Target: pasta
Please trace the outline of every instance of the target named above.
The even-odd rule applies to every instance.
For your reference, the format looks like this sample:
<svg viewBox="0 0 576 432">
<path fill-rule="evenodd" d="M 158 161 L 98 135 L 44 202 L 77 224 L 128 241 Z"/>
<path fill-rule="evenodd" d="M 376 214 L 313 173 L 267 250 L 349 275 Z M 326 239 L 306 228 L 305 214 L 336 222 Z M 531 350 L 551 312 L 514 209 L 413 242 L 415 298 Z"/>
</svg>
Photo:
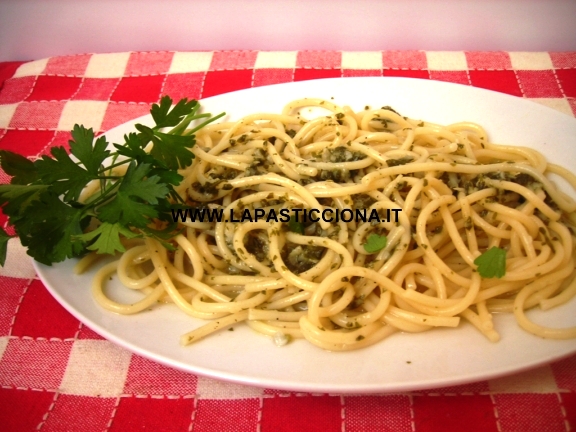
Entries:
<svg viewBox="0 0 576 432">
<path fill-rule="evenodd" d="M 333 351 L 353 350 L 371 345 L 396 332 L 422 332 L 438 327 L 458 327 L 463 317 L 491 341 L 500 340 L 492 319 L 492 312 L 513 313 L 522 329 L 544 338 L 576 338 L 576 327 L 560 329 L 532 323 L 524 311 L 539 305 L 544 310 L 567 302 L 576 294 L 575 249 L 576 202 L 557 187 L 549 177 L 554 173 L 576 188 L 576 177 L 570 171 L 549 163 L 534 149 L 492 144 L 481 126 L 469 122 L 444 126 L 403 117 L 390 107 L 370 108 L 357 112 L 327 100 L 304 99 L 291 102 L 279 113 L 256 113 L 238 121 L 208 125 L 198 133 L 194 163 L 182 173 L 185 179 L 177 190 L 191 205 L 191 212 L 179 214 L 182 232 L 171 241 L 174 251 L 153 240 L 130 240 L 126 253 L 99 270 L 92 287 L 95 300 L 104 308 L 123 314 L 137 313 L 159 303 L 173 303 L 189 316 L 209 320 L 207 324 L 182 336 L 181 344 L 193 343 L 220 329 L 243 322 L 282 345 L 292 338 L 304 338 L 320 348 Z M 501 277 L 482 277 L 475 261 L 491 247 L 506 251 L 505 274 Z M 143 292 L 142 299 L 134 304 L 120 304 L 107 297 L 105 283 L 114 272 L 125 287 Z M 94 257 L 86 257 L 79 265 L 84 268 Z"/>
</svg>

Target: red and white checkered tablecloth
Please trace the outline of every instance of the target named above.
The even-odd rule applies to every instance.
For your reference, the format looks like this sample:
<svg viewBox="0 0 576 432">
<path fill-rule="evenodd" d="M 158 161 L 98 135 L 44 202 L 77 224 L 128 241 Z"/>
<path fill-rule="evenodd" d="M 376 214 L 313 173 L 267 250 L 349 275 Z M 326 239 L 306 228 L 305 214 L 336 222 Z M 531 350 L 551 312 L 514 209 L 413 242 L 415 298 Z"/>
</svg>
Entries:
<svg viewBox="0 0 576 432">
<path fill-rule="evenodd" d="M 417 431 L 562 431 L 576 429 L 576 356 L 530 371 L 499 379 L 448 388 L 399 394 L 365 395 L 299 394 L 222 382 L 165 367 L 131 353 L 107 341 L 76 320 L 53 299 L 36 276 L 28 257 L 15 239 L 10 241 L 8 262 L 0 272 L 0 431 L 129 431 L 133 430 L 174 431 Z M 50 146 L 66 145 L 75 122 L 103 131 L 149 112 L 150 106 L 164 94 L 197 99 L 239 89 L 276 83 L 332 77 L 363 76 L 402 76 L 462 83 L 528 98 L 572 116 L 576 115 L 576 53 L 520 52 L 435 52 L 413 51 L 353 52 L 296 52 L 222 51 L 214 52 L 145 52 L 73 55 L 26 62 L 0 63 L 0 147 L 31 156 L 48 153 Z M 0 172 L 0 182 L 6 182 L 6 176 Z"/>
</svg>

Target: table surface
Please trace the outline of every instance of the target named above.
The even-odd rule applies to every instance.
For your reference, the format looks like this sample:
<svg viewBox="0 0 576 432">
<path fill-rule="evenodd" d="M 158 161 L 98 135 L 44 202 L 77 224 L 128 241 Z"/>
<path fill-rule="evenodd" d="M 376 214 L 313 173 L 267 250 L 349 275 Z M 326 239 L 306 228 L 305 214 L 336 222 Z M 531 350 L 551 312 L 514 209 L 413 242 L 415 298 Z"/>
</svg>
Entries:
<svg viewBox="0 0 576 432">
<path fill-rule="evenodd" d="M 562 431 L 576 428 L 576 355 L 534 370 L 503 378 L 426 391 L 379 395 L 346 395 L 294 393 L 227 383 L 171 369 L 131 353 L 107 341 L 75 319 L 54 300 L 37 277 L 31 263 L 17 239 L 9 242 L 9 260 L 0 272 L 0 422 L 2 430 L 26 431 L 77 430 L 258 431 L 306 430 L 311 431 L 462 431 Z M 310 52 L 219 51 L 215 52 L 131 52 L 54 57 L 37 61 L 0 63 L 0 147 L 32 157 L 49 153 L 50 147 L 67 144 L 72 126 L 77 122 L 101 132 L 147 113 L 162 94 L 198 99 L 240 89 L 277 83 L 333 77 L 364 76 L 398 76 L 447 81 L 495 90 L 536 101 L 573 117 L 576 113 L 576 52 L 446 52 L 402 51 L 355 52 L 325 51 Z M 0 183 L 9 179 L 0 171 Z M 0 222 L 6 227 L 6 218 L 2 216 Z"/>
</svg>

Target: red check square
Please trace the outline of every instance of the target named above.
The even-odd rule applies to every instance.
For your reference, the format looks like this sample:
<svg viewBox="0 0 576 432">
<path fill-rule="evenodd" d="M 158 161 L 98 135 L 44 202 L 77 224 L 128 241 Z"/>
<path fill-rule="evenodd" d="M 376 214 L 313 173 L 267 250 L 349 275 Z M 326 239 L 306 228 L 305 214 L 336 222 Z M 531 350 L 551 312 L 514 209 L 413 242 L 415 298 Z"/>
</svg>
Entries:
<svg viewBox="0 0 576 432">
<path fill-rule="evenodd" d="M 572 393 L 560 393 L 560 397 L 564 408 L 567 422 L 569 426 L 569 430 L 576 430 L 576 393 L 570 392 Z"/>
<path fill-rule="evenodd" d="M 171 74 L 167 75 L 165 84 L 164 85 L 163 93 L 170 96 L 175 102 L 183 98 L 194 99 L 200 99 L 204 77 L 204 73 L 180 73 L 178 74 Z"/>
<path fill-rule="evenodd" d="M 156 363 L 152 361 L 136 355 L 132 355 L 130 364 L 123 392 L 136 395 L 175 395 L 179 396 L 192 395 L 196 393 L 197 381 L 197 376 L 184 372 Z"/>
<path fill-rule="evenodd" d="M 19 390 L 11 388 L 0 388 L 0 422 L 2 430 L 7 431 L 35 431 L 42 421 L 44 416 L 48 411 L 54 399 L 54 392 L 26 390 Z"/>
<path fill-rule="evenodd" d="M 82 324 L 76 339 L 82 340 L 83 339 L 99 340 L 103 340 L 106 338 L 104 338 L 94 331 L 88 327 Z"/>
<path fill-rule="evenodd" d="M 74 100 L 91 100 L 104 101 L 109 100 L 114 90 L 119 82 L 119 79 L 115 78 L 85 78 L 78 91 L 73 97 Z"/>
<path fill-rule="evenodd" d="M 498 431 L 497 422 L 492 402 L 489 395 L 453 396 L 435 395 L 433 396 L 413 396 L 413 408 L 415 429 L 420 432 L 435 432 L 454 431 L 483 432 Z"/>
<path fill-rule="evenodd" d="M 221 70 L 207 72 L 202 95 L 203 98 L 246 88 L 251 88 L 253 70 Z"/>
<path fill-rule="evenodd" d="M 170 52 L 132 52 L 130 55 L 126 69 L 124 73 L 128 76 L 148 75 L 155 74 L 164 74 L 168 72 L 174 53 Z"/>
<path fill-rule="evenodd" d="M 20 304 L 18 311 L 12 330 L 12 335 L 21 337 L 70 339 L 74 337 L 79 328 L 79 321 L 63 308 L 50 294 L 46 289 L 40 280 L 34 280 L 27 289 Z"/>
<path fill-rule="evenodd" d="M 489 392 L 490 388 L 488 381 L 480 381 L 459 385 L 449 386 L 445 387 L 441 387 L 429 390 L 423 390 L 422 392 L 426 394 L 439 394 L 437 393 L 450 394 L 474 393 Z"/>
<path fill-rule="evenodd" d="M 16 152 L 25 156 L 36 156 L 51 143 L 55 135 L 55 131 L 45 130 L 8 130 L 4 136 L 0 140 L 0 148 Z"/>
<path fill-rule="evenodd" d="M 254 69 L 254 86 L 262 86 L 280 83 L 291 82 L 294 74 L 294 69 L 270 68 L 262 68 L 260 69 Z"/>
<path fill-rule="evenodd" d="M 11 62 L 0 62 L 0 88 L 2 88 L 3 83 L 7 80 L 13 77 L 14 74 L 19 67 L 21 65 L 26 62 L 18 61 Z"/>
<path fill-rule="evenodd" d="M 42 75 L 37 78 L 36 84 L 31 94 L 27 99 L 29 101 L 39 101 L 66 100 L 71 98 L 78 90 L 81 83 L 81 78 L 64 76 L 46 76 Z"/>
<path fill-rule="evenodd" d="M 156 102 L 160 99 L 160 95 L 164 79 L 164 75 L 156 75 L 154 76 L 146 76 L 126 77 L 122 78 L 113 93 L 110 99 L 113 101 L 122 102 L 143 102 L 151 103 Z"/>
<path fill-rule="evenodd" d="M 504 52 L 485 52 L 477 51 L 475 52 L 465 52 L 467 62 L 469 69 L 512 69 L 511 59 L 508 53 Z"/>
<path fill-rule="evenodd" d="M 7 174 L 1 169 L 0 170 L 0 184 L 5 184 L 10 182 L 11 176 L 10 176 Z M 0 139 L 3 137 L 6 132 L 6 130 L 0 130 Z M 1 212 L 1 207 L 0 210 Z M 0 147 L 1 149 L 1 145 Z"/>
<path fill-rule="evenodd" d="M 10 122 L 10 127 L 15 128 L 53 129 L 57 128 L 60 117 L 64 108 L 65 102 L 57 101 L 49 101 L 45 102 L 27 102 L 19 104 Z"/>
<path fill-rule="evenodd" d="M 38 155 L 50 155 L 51 149 L 58 146 L 64 147 L 65 149 L 69 151 L 69 142 L 72 138 L 70 131 L 56 131 L 50 145 L 45 147 Z"/>
<path fill-rule="evenodd" d="M 383 68 L 394 68 L 398 69 L 402 68 L 407 69 L 427 69 L 427 59 L 424 51 L 383 51 L 382 54 Z"/>
<path fill-rule="evenodd" d="M 562 97 L 562 94 L 555 76 L 554 75 L 553 71 L 547 70 L 529 71 L 521 70 L 523 71 L 516 71 L 524 96 L 536 98 L 540 97 L 545 98 L 558 98 Z"/>
<path fill-rule="evenodd" d="M 7 227 L 8 217 L 3 213 L 0 208 L 0 225 L 9 235 L 13 235 L 14 231 L 11 227 Z M 0 336 L 3 335 L 6 327 L 2 317 L 3 317 L 2 313 L 3 313 L 1 306 L 0 307 Z M 7 182 L 9 181 L 2 178 L 1 184 L 9 183 Z M 0 172 L 3 178 L 5 175 L 5 172 Z M 0 295 L 0 299 L 2 298 Z M 11 317 L 10 320 L 11 322 Z"/>
<path fill-rule="evenodd" d="M 428 70 L 414 70 L 392 69 L 384 69 L 383 74 L 384 76 L 399 77 L 417 78 L 422 79 L 428 79 L 430 78 Z"/>
<path fill-rule="evenodd" d="M 345 404 L 346 431 L 351 432 L 359 432 L 369 430 L 376 430 L 382 432 L 412 432 L 411 421 L 410 400 L 409 396 L 403 395 L 391 395 L 389 396 L 354 396 L 346 397 Z"/>
<path fill-rule="evenodd" d="M 90 54 L 80 54 L 82 55 L 64 56 L 58 56 L 49 58 L 43 74 L 52 75 L 67 75 L 82 76 L 86 70 L 90 59 L 93 56 Z"/>
<path fill-rule="evenodd" d="M 0 382 L 4 385 L 37 389 L 53 390 L 59 387 L 67 365 L 73 342 L 21 339 L 10 339 L 6 347 L 4 354 L 0 360 Z"/>
<path fill-rule="evenodd" d="M 576 393 L 576 377 L 573 372 L 576 370 L 576 356 L 571 356 L 567 358 L 556 362 L 551 365 L 553 372 L 557 385 L 560 390 L 568 390 Z"/>
<path fill-rule="evenodd" d="M 347 69 L 342 72 L 344 77 L 352 77 L 373 76 L 382 76 L 382 71 L 377 69 L 364 69 L 366 70 L 358 69 Z"/>
<path fill-rule="evenodd" d="M 327 78 L 337 78 L 342 76 L 342 71 L 339 69 L 296 69 L 294 72 L 294 81 L 301 81 L 318 79 Z"/>
<path fill-rule="evenodd" d="M 145 104 L 109 104 L 105 114 L 101 128 L 104 132 L 116 126 L 150 113 L 150 106 Z"/>
<path fill-rule="evenodd" d="M 470 84 L 470 82 L 466 71 L 430 71 L 430 78 L 434 80 L 449 82 L 468 85 Z"/>
<path fill-rule="evenodd" d="M 0 284 L 2 287 L 0 294 L 0 336 L 5 336 L 9 335 L 10 329 L 13 323 L 14 317 L 23 295 L 30 281 L 23 279 L 0 276 Z"/>
<path fill-rule="evenodd" d="M 123 397 L 119 403 L 114 417 L 110 426 L 109 431 L 147 430 L 158 432 L 187 431 L 191 422 L 194 400 L 190 399 L 147 398 Z"/>
<path fill-rule="evenodd" d="M 566 96 L 572 98 L 576 98 L 576 69 L 563 69 L 561 70 L 557 70 L 556 73 L 562 89 L 565 95 Z"/>
<path fill-rule="evenodd" d="M 62 394 L 57 399 L 41 430 L 46 432 L 57 431 L 69 431 L 74 430 L 86 432 L 99 432 L 107 429 L 107 424 L 112 415 L 116 401 L 116 398 L 102 398 Z"/>
<path fill-rule="evenodd" d="M 228 431 L 241 432 L 251 432 L 255 430 L 258 422 L 258 415 L 260 404 L 259 399 L 242 399 L 238 400 L 200 400 L 196 409 L 193 431 L 197 432 Z M 264 431 L 269 430 L 263 427 Z M 269 429 L 274 431 L 279 429 Z"/>
<path fill-rule="evenodd" d="M 546 430 L 553 431 L 565 430 L 564 417 L 560 406 L 560 402 L 556 394 L 501 394 L 494 396 L 497 411 L 498 411 L 499 420 L 502 430 L 516 430 L 526 432 L 538 432 Z"/>
<path fill-rule="evenodd" d="M 341 409 L 340 397 L 329 396 L 325 395 L 321 396 L 315 396 L 307 395 L 299 396 L 291 395 L 287 397 L 277 396 L 264 398 L 263 402 L 261 424 L 262 430 L 279 432 L 290 431 L 325 432 L 338 432 L 342 431 Z"/>
<path fill-rule="evenodd" d="M 1 90 L 0 95 L 0 103 L 4 104 L 8 104 L 20 102 L 26 99 L 31 93 L 35 83 L 36 77 L 32 76 L 27 76 L 25 77 L 8 79 L 4 83 L 3 87 L 0 85 Z"/>
<path fill-rule="evenodd" d="M 554 67 L 559 69 L 560 68 L 576 68 L 576 52 L 572 51 L 573 52 L 553 52 L 549 53 Z"/>
<path fill-rule="evenodd" d="M 514 72 L 510 70 L 489 71 L 479 70 L 471 70 L 469 73 L 471 82 L 473 86 L 487 89 L 522 97 L 522 92 L 521 90 Z"/>
<path fill-rule="evenodd" d="M 229 69 L 253 69 L 255 64 L 258 52 L 256 51 L 215 51 L 213 54 L 209 70 L 213 71 Z"/>
<path fill-rule="evenodd" d="M 336 51 L 301 51 L 297 53 L 296 68 L 310 68 L 333 69 L 338 69 L 341 67 L 342 59 L 341 53 Z"/>
</svg>

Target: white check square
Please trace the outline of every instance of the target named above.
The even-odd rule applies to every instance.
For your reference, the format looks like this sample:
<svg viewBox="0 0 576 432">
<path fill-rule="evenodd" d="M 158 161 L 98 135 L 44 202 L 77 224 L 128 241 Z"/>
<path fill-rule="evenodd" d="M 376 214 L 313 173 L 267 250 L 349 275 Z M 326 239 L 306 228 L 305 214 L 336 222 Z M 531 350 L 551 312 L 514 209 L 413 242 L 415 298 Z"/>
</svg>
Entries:
<svg viewBox="0 0 576 432">
<path fill-rule="evenodd" d="M 554 109 L 570 116 L 573 116 L 571 107 L 567 99 L 561 98 L 528 98 L 532 101 L 548 107 Z"/>
<path fill-rule="evenodd" d="M 212 60 L 213 54 L 212 52 L 176 52 L 173 57 L 170 67 L 168 71 L 169 74 L 180 73 L 203 72 L 208 71 Z"/>
<path fill-rule="evenodd" d="M 124 75 L 130 55 L 129 51 L 124 53 L 95 54 L 91 56 L 85 72 L 85 77 L 92 78 L 122 78 Z"/>
<path fill-rule="evenodd" d="M 382 54 L 379 52 L 346 52 L 342 52 L 342 69 L 363 70 L 381 70 L 383 67 Z"/>
<path fill-rule="evenodd" d="M 546 70 L 553 69 L 552 61 L 549 53 L 545 52 L 510 52 L 509 54 L 512 66 L 516 70 Z"/>
<path fill-rule="evenodd" d="M 68 101 L 65 105 L 58 124 L 58 129 L 68 131 L 72 129 L 75 124 L 81 124 L 88 128 L 93 128 L 95 132 L 100 130 L 106 111 L 109 102 L 101 101 Z"/>
<path fill-rule="evenodd" d="M 200 376 L 199 375 L 197 383 L 197 388 L 196 392 L 199 399 L 237 399 L 258 398 L 263 395 L 263 389 L 244 385 L 229 383 Z"/>
<path fill-rule="evenodd" d="M 258 53 L 255 64 L 255 69 L 272 69 L 276 68 L 285 69 L 293 69 L 296 67 L 297 57 L 297 52 L 295 51 L 278 52 L 268 51 L 262 51 Z"/>
<path fill-rule="evenodd" d="M 15 78 L 17 77 L 32 76 L 41 74 L 45 70 L 48 60 L 49 59 L 44 59 L 25 63 L 19 66 L 15 73 L 13 77 Z"/>
<path fill-rule="evenodd" d="M 35 277 L 36 273 L 32 264 L 32 259 L 26 252 L 26 248 L 23 247 L 19 239 L 13 238 L 8 241 L 8 251 L 5 264 L 0 269 L 0 276 L 27 279 L 31 279 Z"/>
<path fill-rule="evenodd" d="M 112 397 L 122 395 L 131 357 L 131 353 L 107 341 L 99 340 L 78 340 L 74 342 L 60 388 L 62 393 L 89 396 Z"/>
<path fill-rule="evenodd" d="M 467 69 L 467 61 L 464 52 L 454 52 L 432 51 L 426 52 L 428 69 L 440 71 L 440 70 L 461 71 Z"/>
<path fill-rule="evenodd" d="M 0 105 L 0 128 L 6 129 L 9 125 L 15 112 L 18 105 L 19 104 L 8 104 L 4 105 Z"/>
<path fill-rule="evenodd" d="M 9 337 L 7 336 L 3 337 L 0 337 L 0 359 L 2 359 L 2 357 L 5 351 L 9 341 Z"/>
</svg>

